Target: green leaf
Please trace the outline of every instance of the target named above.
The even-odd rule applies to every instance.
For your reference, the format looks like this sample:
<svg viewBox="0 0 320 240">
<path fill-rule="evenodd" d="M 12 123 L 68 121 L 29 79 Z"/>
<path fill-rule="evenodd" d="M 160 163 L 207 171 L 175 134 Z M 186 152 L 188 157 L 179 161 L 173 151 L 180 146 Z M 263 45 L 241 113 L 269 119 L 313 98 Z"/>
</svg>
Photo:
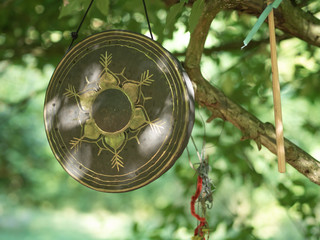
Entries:
<svg viewBox="0 0 320 240">
<path fill-rule="evenodd" d="M 189 30 L 191 34 L 194 30 L 198 22 L 202 12 L 204 8 L 204 0 L 198 0 L 194 2 L 189 19 Z"/>
<path fill-rule="evenodd" d="M 70 3 L 65 6 L 62 4 L 61 10 L 58 18 L 60 19 L 61 18 L 67 16 L 73 15 L 78 12 L 82 10 L 86 3 L 87 5 L 89 4 L 89 0 L 71 0 L 68 2 Z"/>
<path fill-rule="evenodd" d="M 170 34 L 173 31 L 175 22 L 176 22 L 177 16 L 182 12 L 183 8 L 183 7 L 185 3 L 186 2 L 182 1 L 172 6 L 170 9 L 166 19 L 166 24 L 165 28 L 169 30 Z"/>
<path fill-rule="evenodd" d="M 96 3 L 96 6 L 103 15 L 107 16 L 109 13 L 109 8 L 110 0 L 96 0 L 95 5 Z"/>
</svg>

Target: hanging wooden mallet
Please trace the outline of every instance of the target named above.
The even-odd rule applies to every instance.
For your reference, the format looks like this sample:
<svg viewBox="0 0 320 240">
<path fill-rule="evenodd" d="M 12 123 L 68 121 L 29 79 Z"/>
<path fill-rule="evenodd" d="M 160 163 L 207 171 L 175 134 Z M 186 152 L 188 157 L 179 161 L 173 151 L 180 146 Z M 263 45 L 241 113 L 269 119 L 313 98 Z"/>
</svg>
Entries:
<svg viewBox="0 0 320 240">
<path fill-rule="evenodd" d="M 270 44 L 271 54 L 272 74 L 273 90 L 274 112 L 275 117 L 277 153 L 278 159 L 278 168 L 279 172 L 283 173 L 286 171 L 285 164 L 285 153 L 283 131 L 281 103 L 279 77 L 277 61 L 275 32 L 273 8 L 277 8 L 281 4 L 282 0 L 278 0 L 272 1 L 273 0 L 268 0 L 266 9 L 262 12 L 258 19 L 258 20 L 249 33 L 243 42 L 244 44 L 241 49 L 245 48 L 249 43 L 252 39 L 254 35 L 258 30 L 261 26 L 268 16 L 269 23 Z"/>
<path fill-rule="evenodd" d="M 286 170 L 285 161 L 285 150 L 284 146 L 283 127 L 282 117 L 281 100 L 280 90 L 279 77 L 278 66 L 277 62 L 276 39 L 275 34 L 274 13 L 273 8 L 268 17 L 269 30 L 270 46 L 271 55 L 272 73 L 273 98 L 274 106 L 274 115 L 275 119 L 276 137 L 277 148 L 278 164 L 278 171 L 283 174 Z M 272 3 L 272 0 L 268 0 L 268 5 Z"/>
</svg>

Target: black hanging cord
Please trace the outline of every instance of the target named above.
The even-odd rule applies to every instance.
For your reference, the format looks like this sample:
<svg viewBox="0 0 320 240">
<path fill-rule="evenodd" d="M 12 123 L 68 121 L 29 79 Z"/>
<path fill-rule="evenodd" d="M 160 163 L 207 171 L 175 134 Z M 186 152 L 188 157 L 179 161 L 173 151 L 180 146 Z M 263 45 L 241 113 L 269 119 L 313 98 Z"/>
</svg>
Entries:
<svg viewBox="0 0 320 240">
<path fill-rule="evenodd" d="M 74 42 L 78 37 L 78 34 L 81 27 L 92 5 L 94 1 L 95 0 L 91 0 L 91 1 L 80 23 L 76 31 L 77 32 L 71 32 L 72 41 L 71 42 L 68 48 L 67 53 L 70 50 Z M 142 0 L 146 17 L 150 34 L 152 40 L 154 40 L 153 36 L 149 19 L 146 5 L 145 0 Z"/>
<path fill-rule="evenodd" d="M 78 38 L 78 34 L 81 27 L 86 17 L 88 12 L 92 5 L 94 1 L 95 0 L 91 0 L 91 1 L 81 21 L 76 32 L 71 32 L 71 34 L 72 40 L 68 48 L 67 53 L 70 50 L 72 46 L 74 41 Z"/>
<path fill-rule="evenodd" d="M 147 21 L 150 34 L 152 40 L 154 40 L 151 28 L 149 19 L 146 5 L 145 0 L 141 0 L 143 1 L 144 9 Z"/>
</svg>

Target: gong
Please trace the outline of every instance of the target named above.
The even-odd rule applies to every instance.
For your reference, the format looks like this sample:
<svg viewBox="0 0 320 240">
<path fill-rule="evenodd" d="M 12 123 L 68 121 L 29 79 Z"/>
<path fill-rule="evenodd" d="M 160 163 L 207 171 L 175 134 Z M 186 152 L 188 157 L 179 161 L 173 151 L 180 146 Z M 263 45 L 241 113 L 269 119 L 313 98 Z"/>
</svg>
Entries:
<svg viewBox="0 0 320 240">
<path fill-rule="evenodd" d="M 166 50 L 156 42 L 143 35 L 126 31 L 112 30 L 90 36 L 75 45 L 63 58 L 53 73 L 47 89 L 44 110 L 44 118 L 47 137 L 54 155 L 65 170 L 75 179 L 82 184 L 93 189 L 104 192 L 124 192 L 139 188 L 153 181 L 163 174 L 172 166 L 182 153 L 187 144 L 194 122 L 194 114 L 193 91 L 190 81 L 177 60 Z"/>
</svg>

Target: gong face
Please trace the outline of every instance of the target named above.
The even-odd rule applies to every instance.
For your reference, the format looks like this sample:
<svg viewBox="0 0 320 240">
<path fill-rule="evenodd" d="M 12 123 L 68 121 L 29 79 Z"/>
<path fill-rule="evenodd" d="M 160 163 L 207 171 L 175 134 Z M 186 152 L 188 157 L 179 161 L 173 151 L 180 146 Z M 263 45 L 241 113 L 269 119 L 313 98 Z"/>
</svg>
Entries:
<svg viewBox="0 0 320 240">
<path fill-rule="evenodd" d="M 97 34 L 89 37 L 79 43 L 69 51 L 59 64 L 50 81 L 46 94 L 44 114 L 46 132 L 52 150 L 55 156 L 64 169 L 74 178 L 81 183 L 96 190 L 106 192 L 120 192 L 129 191 L 144 186 L 159 177 L 170 168 L 181 154 L 187 143 L 193 124 L 194 119 L 192 86 L 174 57 L 167 51 L 154 41 L 142 35 L 124 31 L 113 30 Z"/>
</svg>

